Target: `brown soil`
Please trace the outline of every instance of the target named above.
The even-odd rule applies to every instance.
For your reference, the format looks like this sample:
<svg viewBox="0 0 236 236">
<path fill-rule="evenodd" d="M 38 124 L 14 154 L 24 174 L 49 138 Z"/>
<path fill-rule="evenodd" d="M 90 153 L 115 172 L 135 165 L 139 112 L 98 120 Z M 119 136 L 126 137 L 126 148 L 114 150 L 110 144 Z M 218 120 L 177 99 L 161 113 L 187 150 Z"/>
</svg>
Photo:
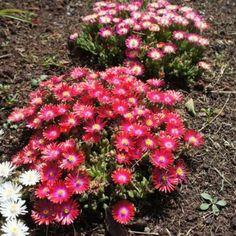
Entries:
<svg viewBox="0 0 236 236">
<path fill-rule="evenodd" d="M 206 75 L 189 93 L 184 92 L 188 98 L 193 98 L 198 116 L 193 117 L 182 111 L 190 128 L 201 129 L 206 139 L 206 144 L 204 148 L 193 154 L 189 161 L 191 165 L 190 176 L 187 184 L 182 186 L 176 193 L 161 199 L 154 199 L 155 207 L 147 207 L 143 214 L 138 216 L 138 223 L 130 226 L 132 231 L 141 231 L 145 230 L 146 234 L 155 233 L 161 235 L 223 235 L 227 236 L 236 235 L 236 218 L 236 157 L 235 153 L 236 145 L 236 99 L 235 83 L 236 71 L 236 33 L 235 29 L 236 21 L 236 0 L 201 0 L 197 1 L 181 0 L 176 2 L 188 4 L 201 11 L 211 24 L 211 29 L 208 35 L 212 40 L 211 49 L 207 52 L 206 57 L 213 65 L 213 72 Z M 92 1 L 72 0 L 43 0 L 39 1 L 27 0 L 23 1 L 9 0 L 0 0 L 1 8 L 18 8 L 36 12 L 38 24 L 32 26 L 7 19 L 0 19 L 0 46 L 1 50 L 0 61 L 0 100 L 1 118 L 0 139 L 2 160 L 7 159 L 14 153 L 23 146 L 27 135 L 22 127 L 11 127 L 6 123 L 6 119 L 14 106 L 23 106 L 26 102 L 28 92 L 32 89 L 31 83 L 32 79 L 37 79 L 41 75 L 49 75 L 62 72 L 72 66 L 68 56 L 66 45 L 68 35 L 79 30 L 80 16 L 90 11 Z M 206 212 L 199 211 L 201 201 L 200 194 L 203 192 L 207 192 L 214 196 L 227 201 L 227 206 L 220 212 L 219 216 L 213 216 Z M 81 235 L 105 235 L 103 226 L 89 219 L 84 230 L 80 225 L 76 226 Z M 59 230 L 49 230 L 49 235 L 73 235 L 70 227 L 69 229 L 59 234 Z M 35 230 L 31 235 L 44 235 L 44 232 Z M 48 64 L 49 59 L 54 61 Z"/>
</svg>

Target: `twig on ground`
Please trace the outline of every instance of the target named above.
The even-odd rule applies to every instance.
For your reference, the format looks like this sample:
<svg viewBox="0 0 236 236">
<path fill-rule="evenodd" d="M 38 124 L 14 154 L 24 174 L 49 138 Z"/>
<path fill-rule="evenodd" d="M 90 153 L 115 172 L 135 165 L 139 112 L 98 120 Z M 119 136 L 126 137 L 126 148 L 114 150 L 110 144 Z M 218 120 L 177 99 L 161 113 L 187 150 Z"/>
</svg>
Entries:
<svg viewBox="0 0 236 236">
<path fill-rule="evenodd" d="M 232 94 L 229 94 L 226 100 L 226 101 L 221 109 L 218 114 L 214 117 L 208 122 L 200 129 L 198 130 L 199 132 L 203 130 L 210 125 L 213 121 L 217 119 L 218 115 L 219 117 L 221 113 L 222 113 L 226 106 L 230 98 L 230 95 Z"/>
<path fill-rule="evenodd" d="M 157 236 L 159 236 L 159 233 L 153 233 L 149 232 L 151 233 L 147 232 L 135 231 L 129 230 L 129 233 L 134 234 L 148 235 Z"/>
<path fill-rule="evenodd" d="M 231 187 L 232 185 L 232 183 L 227 180 L 224 175 L 225 174 L 222 174 L 216 167 L 212 168 L 222 177 L 225 182 L 227 182 Z"/>
<path fill-rule="evenodd" d="M 8 57 L 9 57 L 13 54 L 4 54 L 6 55 L 1 55 L 0 58 L 1 59 Z"/>
<path fill-rule="evenodd" d="M 172 235 L 168 229 L 169 228 L 166 228 L 166 232 L 167 232 L 169 236 L 173 236 Z"/>
<path fill-rule="evenodd" d="M 213 91 L 209 91 L 212 93 L 226 94 L 236 94 L 236 91 L 225 91 L 217 90 L 219 91 L 215 90 Z"/>
</svg>

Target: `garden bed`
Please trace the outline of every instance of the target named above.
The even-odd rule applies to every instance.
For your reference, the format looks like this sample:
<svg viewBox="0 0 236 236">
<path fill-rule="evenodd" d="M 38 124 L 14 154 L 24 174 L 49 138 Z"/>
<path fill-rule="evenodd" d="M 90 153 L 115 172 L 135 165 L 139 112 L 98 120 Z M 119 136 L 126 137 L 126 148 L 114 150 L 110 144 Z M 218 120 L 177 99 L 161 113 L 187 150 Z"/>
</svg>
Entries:
<svg viewBox="0 0 236 236">
<path fill-rule="evenodd" d="M 236 54 L 235 48 L 236 38 L 235 26 L 236 20 L 236 4 L 234 0 L 208 1 L 179 1 L 178 2 L 188 4 L 201 11 L 212 27 L 208 35 L 211 40 L 211 47 L 206 56 L 213 65 L 213 70 L 205 76 L 189 91 L 183 91 L 188 98 L 192 98 L 195 104 L 196 116 L 192 117 L 184 110 L 180 111 L 184 117 L 190 121 L 188 126 L 202 131 L 205 136 L 206 142 L 205 147 L 194 153 L 190 159 L 191 173 L 187 185 L 182 185 L 180 189 L 167 197 L 154 200 L 156 207 L 153 211 L 152 205 L 144 211 L 144 215 L 137 215 L 138 223 L 129 228 L 133 231 L 141 231 L 145 229 L 146 234 L 152 232 L 161 235 L 235 235 L 236 231 L 235 227 L 236 208 L 235 190 L 236 184 L 236 159 L 235 152 L 236 120 L 235 116 L 236 102 L 235 98 Z M 26 1 L 22 3 L 12 0 L 0 1 L 2 8 L 19 8 L 35 12 L 37 17 L 33 26 L 18 22 L 5 19 L 0 20 L 1 30 L 0 82 L 1 108 L 1 134 L 0 138 L 1 146 L 0 154 L 5 161 L 25 145 L 28 135 L 22 128 L 9 126 L 6 122 L 7 117 L 14 107 L 26 104 L 27 95 L 34 86 L 40 76 L 45 75 L 60 74 L 72 66 L 69 56 L 66 43 L 68 35 L 79 30 L 80 17 L 91 11 L 91 5 L 93 1 L 63 1 L 59 0 L 49 1 Z M 203 191 L 222 199 L 226 199 L 227 207 L 223 208 L 219 215 L 215 217 L 199 210 L 201 202 L 200 195 Z M 89 223 L 81 222 L 81 226 L 76 224 L 77 231 L 83 235 L 104 235 L 104 224 L 95 223 L 94 216 Z M 38 229 L 32 231 L 32 235 L 43 235 Z M 59 231 L 49 231 L 51 235 L 60 235 Z M 64 231 L 61 235 L 73 235 Z"/>
</svg>

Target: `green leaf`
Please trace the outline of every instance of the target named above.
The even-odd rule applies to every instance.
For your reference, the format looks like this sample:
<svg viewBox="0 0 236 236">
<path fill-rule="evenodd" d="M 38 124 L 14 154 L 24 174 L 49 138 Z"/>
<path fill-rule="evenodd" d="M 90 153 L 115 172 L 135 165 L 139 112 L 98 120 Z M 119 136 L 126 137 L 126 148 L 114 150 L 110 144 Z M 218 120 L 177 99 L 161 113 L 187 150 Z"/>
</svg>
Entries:
<svg viewBox="0 0 236 236">
<path fill-rule="evenodd" d="M 44 81 L 47 80 L 48 76 L 46 75 L 40 75 L 40 81 Z"/>
<path fill-rule="evenodd" d="M 213 214 L 218 215 L 220 210 L 219 209 L 214 203 L 212 206 L 212 208 Z"/>
<path fill-rule="evenodd" d="M 33 87 L 37 87 L 38 85 L 38 80 L 34 79 L 32 79 L 31 82 L 31 86 Z"/>
<path fill-rule="evenodd" d="M 201 193 L 201 197 L 206 200 L 208 200 L 212 202 L 213 198 L 212 200 L 211 194 L 210 196 L 208 193 Z"/>
<path fill-rule="evenodd" d="M 134 198 L 134 194 L 133 191 L 128 191 L 128 194 L 130 198 Z"/>
<path fill-rule="evenodd" d="M 210 205 L 211 204 L 203 203 L 200 205 L 200 209 L 204 211 L 208 209 L 209 209 Z"/>
<path fill-rule="evenodd" d="M 187 110 L 191 115 L 196 116 L 195 107 L 193 99 L 192 98 L 188 100 L 185 104 L 185 106 Z"/>
<path fill-rule="evenodd" d="M 222 200 L 219 200 L 216 204 L 219 206 L 223 207 L 226 206 L 227 202 L 226 204 L 226 201 Z"/>
</svg>

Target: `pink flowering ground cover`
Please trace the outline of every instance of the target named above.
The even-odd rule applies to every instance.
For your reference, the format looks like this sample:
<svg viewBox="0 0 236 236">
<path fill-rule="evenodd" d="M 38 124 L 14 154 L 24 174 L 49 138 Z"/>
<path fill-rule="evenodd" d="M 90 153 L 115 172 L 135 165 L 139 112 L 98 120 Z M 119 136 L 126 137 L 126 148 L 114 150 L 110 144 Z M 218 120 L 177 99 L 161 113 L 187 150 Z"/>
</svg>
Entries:
<svg viewBox="0 0 236 236">
<path fill-rule="evenodd" d="M 134 205 L 138 200 L 155 191 L 166 193 L 174 191 L 178 185 L 187 180 L 188 170 L 184 160 L 183 153 L 192 148 L 197 148 L 203 144 L 203 138 L 197 131 L 187 129 L 179 114 L 175 111 L 175 107 L 180 105 L 183 98 L 182 93 L 164 89 L 165 80 L 157 79 L 147 80 L 147 83 L 142 82 L 135 77 L 130 69 L 123 67 L 114 67 L 102 72 L 93 72 L 85 68 L 75 68 L 67 74 L 52 77 L 48 80 L 40 83 L 39 89 L 30 93 L 28 106 L 14 110 L 8 118 L 10 122 L 24 122 L 26 126 L 34 131 L 27 144 L 22 150 L 12 157 L 12 162 L 15 166 L 35 171 L 39 174 L 40 180 L 35 187 L 31 188 L 31 194 L 34 200 L 30 202 L 33 209 L 31 215 L 36 223 L 49 225 L 57 222 L 63 225 L 69 225 L 75 221 L 84 207 L 99 211 L 104 208 L 111 207 L 114 219 L 121 224 L 127 224 L 134 218 L 135 212 L 140 210 Z"/>
<path fill-rule="evenodd" d="M 171 4 L 168 0 L 161 0 L 152 2 L 146 1 L 137 1 L 136 0 L 119 2 L 120 1 L 102 1 L 94 3 L 93 13 L 82 18 L 83 22 L 79 34 L 75 33 L 69 37 L 69 46 L 74 50 L 78 50 L 90 55 L 90 59 L 94 57 L 94 62 L 102 67 L 113 66 L 121 64 L 127 66 L 135 71 L 137 76 L 155 76 L 161 73 L 165 73 L 165 79 L 176 79 L 181 80 L 189 84 L 199 77 L 203 69 L 209 69 L 209 65 L 203 61 L 203 53 L 205 49 L 209 44 L 209 41 L 203 34 L 209 27 L 206 21 L 197 11 L 190 7 Z"/>
</svg>

